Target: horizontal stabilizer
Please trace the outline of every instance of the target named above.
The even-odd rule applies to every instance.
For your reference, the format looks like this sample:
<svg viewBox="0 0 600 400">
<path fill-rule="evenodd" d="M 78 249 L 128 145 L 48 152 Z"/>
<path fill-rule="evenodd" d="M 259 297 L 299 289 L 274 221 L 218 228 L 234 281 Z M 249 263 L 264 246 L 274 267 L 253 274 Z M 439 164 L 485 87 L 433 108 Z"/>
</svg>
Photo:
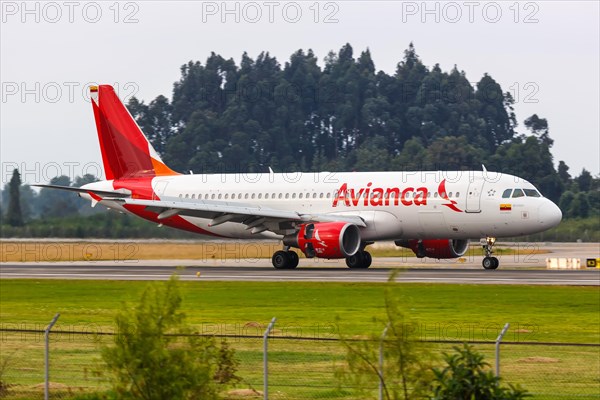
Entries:
<svg viewBox="0 0 600 400">
<path fill-rule="evenodd" d="M 131 196 L 131 194 L 122 192 L 112 191 L 106 191 L 73 187 L 57 185 L 36 184 L 30 186 L 55 189 L 69 191 L 79 193 L 85 193 L 89 194 L 92 193 L 101 197 L 122 198 L 127 198 Z"/>
</svg>

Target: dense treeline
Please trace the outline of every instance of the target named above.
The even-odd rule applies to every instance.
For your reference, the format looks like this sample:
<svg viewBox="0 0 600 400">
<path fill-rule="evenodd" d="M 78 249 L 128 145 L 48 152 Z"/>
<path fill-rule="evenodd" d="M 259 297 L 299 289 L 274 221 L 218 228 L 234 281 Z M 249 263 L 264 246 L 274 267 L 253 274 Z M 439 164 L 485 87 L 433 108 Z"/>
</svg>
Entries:
<svg viewBox="0 0 600 400">
<path fill-rule="evenodd" d="M 550 150 L 554 141 L 550 138 L 548 121 L 535 114 L 524 120 L 525 133 L 517 131 L 517 120 L 513 111 L 514 99 L 487 73 L 474 86 L 456 66 L 449 72 L 443 72 L 437 63 L 430 69 L 421 62 L 411 42 L 393 76 L 376 70 L 369 49 L 356 56 L 348 43 L 337 53 L 329 52 L 321 69 L 313 52 L 297 50 L 283 66 L 267 53 L 261 53 L 254 61 L 244 52 L 239 66 L 233 61 L 212 53 L 205 63 L 189 62 L 181 67 L 181 79 L 174 84 L 171 103 L 165 96 L 159 96 L 147 105 L 132 97 L 129 108 L 166 162 L 176 170 L 197 173 L 263 171 L 270 167 L 277 171 L 352 171 L 445 169 L 478 170 L 484 163 L 488 169 L 517 175 L 531 181 L 550 199 L 564 204 L 565 216 L 584 217 L 600 210 L 598 199 L 599 180 L 584 169 L 578 178 L 572 179 L 567 165 L 561 161 L 556 171 Z"/>
<path fill-rule="evenodd" d="M 582 218 L 600 215 L 600 177 L 594 177 L 584 169 L 579 176 L 572 177 L 566 164 L 561 160 L 556 170 L 550 149 L 553 145 L 547 120 L 535 114 L 525 119 L 520 131 L 513 111 L 514 99 L 488 73 L 473 85 L 456 66 L 446 73 L 436 64 L 430 68 L 422 62 L 411 42 L 393 76 L 377 70 L 368 49 L 356 57 L 349 43 L 326 56 L 321 68 L 313 51 L 298 50 L 282 65 L 267 53 L 261 53 L 255 60 L 243 53 L 240 65 L 213 52 L 204 63 L 190 61 L 181 67 L 181 77 L 174 85 L 171 101 L 162 95 L 146 104 L 133 97 L 127 106 L 166 163 L 177 171 L 200 173 L 227 172 L 266 172 L 270 166 L 274 171 L 352 171 L 446 169 L 480 169 L 482 163 L 490 170 L 514 174 L 531 181 L 548 197 L 559 204 L 566 218 Z M 20 186 L 23 220 L 91 214 L 95 211 L 74 195 L 43 189 L 38 195 L 27 186 Z M 96 178 L 90 175 L 70 182 L 68 177 L 56 177 L 50 183 L 79 186 Z M 9 194 L 8 184 L 2 193 L 3 217 Z"/>
</svg>

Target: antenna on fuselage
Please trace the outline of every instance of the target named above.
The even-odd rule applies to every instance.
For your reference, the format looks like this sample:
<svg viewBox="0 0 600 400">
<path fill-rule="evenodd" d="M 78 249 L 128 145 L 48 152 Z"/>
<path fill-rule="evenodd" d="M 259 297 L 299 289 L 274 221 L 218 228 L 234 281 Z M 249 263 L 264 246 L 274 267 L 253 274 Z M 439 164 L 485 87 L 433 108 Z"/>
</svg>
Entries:
<svg viewBox="0 0 600 400">
<path fill-rule="evenodd" d="M 482 169 L 484 173 L 487 173 L 488 172 L 484 164 L 482 164 Z"/>
</svg>

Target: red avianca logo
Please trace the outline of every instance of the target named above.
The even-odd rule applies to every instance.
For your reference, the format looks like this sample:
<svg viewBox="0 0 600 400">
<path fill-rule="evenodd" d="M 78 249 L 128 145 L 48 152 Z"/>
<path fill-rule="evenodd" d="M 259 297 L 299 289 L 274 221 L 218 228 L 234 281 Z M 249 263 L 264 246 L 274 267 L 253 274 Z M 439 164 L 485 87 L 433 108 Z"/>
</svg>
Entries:
<svg viewBox="0 0 600 400">
<path fill-rule="evenodd" d="M 349 188 L 347 183 L 343 183 L 336 193 L 333 200 L 332 206 L 337 207 L 339 203 L 349 207 L 362 205 L 365 206 L 397 206 L 401 205 L 406 206 L 427 206 L 429 190 L 425 187 L 407 187 L 403 189 L 396 187 L 380 188 L 382 187 L 372 187 L 372 182 L 368 182 L 367 187 L 357 189 Z M 456 205 L 456 201 L 449 198 L 445 188 L 445 180 L 443 180 L 438 187 L 438 192 L 440 197 L 448 202 L 441 204 L 457 212 L 463 212 Z"/>
</svg>

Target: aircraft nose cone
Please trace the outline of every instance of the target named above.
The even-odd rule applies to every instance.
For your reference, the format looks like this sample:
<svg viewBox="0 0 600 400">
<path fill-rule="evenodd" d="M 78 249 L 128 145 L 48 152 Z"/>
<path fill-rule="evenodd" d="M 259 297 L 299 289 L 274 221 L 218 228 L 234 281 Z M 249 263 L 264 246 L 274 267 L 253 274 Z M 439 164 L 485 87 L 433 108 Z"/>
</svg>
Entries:
<svg viewBox="0 0 600 400">
<path fill-rule="evenodd" d="M 562 213 L 559 207 L 551 201 L 548 201 L 539 207 L 538 216 L 539 222 L 545 226 L 545 227 L 550 228 L 557 226 L 561 222 L 562 218 Z"/>
</svg>

